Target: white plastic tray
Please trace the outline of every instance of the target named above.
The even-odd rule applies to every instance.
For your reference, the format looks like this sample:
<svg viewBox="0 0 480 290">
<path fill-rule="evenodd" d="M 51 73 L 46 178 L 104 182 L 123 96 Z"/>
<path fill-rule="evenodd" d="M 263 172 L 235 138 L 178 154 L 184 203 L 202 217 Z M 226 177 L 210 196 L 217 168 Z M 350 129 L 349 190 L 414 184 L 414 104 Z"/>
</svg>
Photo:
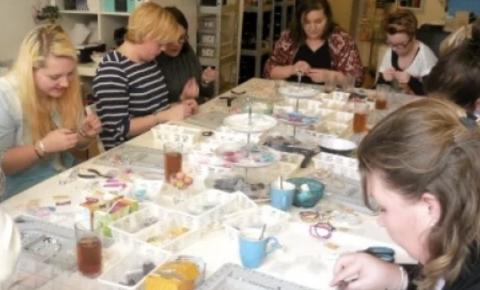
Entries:
<svg viewBox="0 0 480 290">
<path fill-rule="evenodd" d="M 225 264 L 199 287 L 198 290 L 222 290 L 226 289 L 231 290 L 270 290 L 274 289 L 283 290 L 313 290 L 310 288 L 298 285 L 252 270 L 245 269 L 238 265 L 232 264 Z"/>
<path fill-rule="evenodd" d="M 229 239 L 236 242 L 238 239 L 239 231 L 246 228 L 256 228 L 261 229 L 266 224 L 266 236 L 276 235 L 287 228 L 291 215 L 268 205 L 263 205 L 263 206 L 242 211 L 226 217 L 224 224 L 226 233 Z"/>
</svg>

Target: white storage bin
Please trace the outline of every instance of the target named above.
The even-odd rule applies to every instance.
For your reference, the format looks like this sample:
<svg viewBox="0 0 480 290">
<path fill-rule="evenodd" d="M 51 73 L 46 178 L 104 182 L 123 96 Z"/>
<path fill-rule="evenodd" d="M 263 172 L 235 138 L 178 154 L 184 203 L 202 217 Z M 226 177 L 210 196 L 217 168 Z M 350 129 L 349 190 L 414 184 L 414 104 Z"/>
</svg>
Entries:
<svg viewBox="0 0 480 290">
<path fill-rule="evenodd" d="M 231 209 L 237 201 L 236 195 L 213 189 L 209 189 L 196 195 L 190 199 L 183 202 L 178 205 L 177 209 L 195 218 L 196 224 L 199 228 L 205 228 L 203 229 L 214 228 L 220 226 L 225 215 L 229 214 Z"/>
<path fill-rule="evenodd" d="M 316 169 L 327 170 L 332 173 L 338 176 L 346 177 L 351 179 L 359 181 L 360 179 L 360 175 L 358 171 L 358 160 L 355 158 L 353 158 L 322 152 L 313 158 L 314 166 Z"/>
<path fill-rule="evenodd" d="M 167 220 L 162 221 L 155 224 L 150 227 L 143 230 L 135 236 L 138 240 L 149 245 L 163 250 L 167 252 L 176 252 L 185 248 L 191 245 L 201 237 L 201 233 L 197 228 L 195 220 L 187 215 L 180 213 L 171 212 Z"/>
<path fill-rule="evenodd" d="M 155 250 L 153 247 L 135 247 L 134 250 L 128 253 L 116 264 L 109 269 L 105 271 L 102 275 L 98 277 L 98 281 L 103 285 L 102 290 L 140 290 L 144 289 L 144 281 L 146 276 L 168 260 L 171 256 L 164 252 Z"/>
<path fill-rule="evenodd" d="M 189 148 L 193 147 L 195 143 L 199 141 L 201 134 L 201 130 L 197 128 L 181 126 L 173 123 L 167 123 L 158 125 L 152 128 L 152 132 L 156 142 L 158 145 L 162 145 L 168 142 L 181 143 L 185 148 Z"/>
<path fill-rule="evenodd" d="M 161 222 L 170 220 L 175 215 L 175 211 L 170 210 L 148 203 L 143 209 L 138 211 L 118 220 L 110 225 L 112 232 L 113 238 L 118 241 L 130 245 L 136 244 L 138 241 L 137 235 L 143 230 L 149 228 L 153 225 Z"/>
</svg>

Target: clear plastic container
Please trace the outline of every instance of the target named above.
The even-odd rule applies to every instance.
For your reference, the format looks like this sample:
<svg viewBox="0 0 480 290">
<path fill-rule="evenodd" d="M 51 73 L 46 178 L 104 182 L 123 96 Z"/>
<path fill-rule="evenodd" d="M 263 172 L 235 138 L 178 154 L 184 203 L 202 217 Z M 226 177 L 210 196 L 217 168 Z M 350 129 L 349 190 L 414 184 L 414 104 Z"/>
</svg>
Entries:
<svg viewBox="0 0 480 290">
<path fill-rule="evenodd" d="M 262 205 L 264 206 L 242 211 L 227 217 L 223 224 L 227 235 L 229 239 L 236 242 L 238 239 L 239 231 L 248 228 L 256 228 L 260 229 L 265 225 L 266 227 L 265 236 L 275 235 L 285 230 L 291 217 L 290 214 L 267 205 Z"/>
<path fill-rule="evenodd" d="M 162 218 L 162 220 L 141 231 L 135 235 L 135 238 L 138 242 L 161 249 L 167 252 L 176 252 L 185 248 L 191 245 L 201 237 L 201 233 L 197 225 L 195 218 L 180 212 L 169 211 L 168 217 Z"/>
<path fill-rule="evenodd" d="M 161 221 L 168 220 L 170 215 L 172 211 L 162 208 L 150 203 L 146 203 L 144 208 L 120 219 L 111 224 L 110 227 L 113 237 L 116 241 L 124 243 L 128 245 L 133 245 L 136 241 L 136 234 L 140 232 L 144 229 L 149 227 Z"/>
<path fill-rule="evenodd" d="M 178 205 L 177 209 L 195 218 L 195 221 L 198 228 L 215 228 L 221 225 L 223 217 L 231 212 L 232 208 L 238 202 L 236 196 L 219 190 L 210 189 L 200 193 L 190 199 L 183 202 Z"/>
</svg>

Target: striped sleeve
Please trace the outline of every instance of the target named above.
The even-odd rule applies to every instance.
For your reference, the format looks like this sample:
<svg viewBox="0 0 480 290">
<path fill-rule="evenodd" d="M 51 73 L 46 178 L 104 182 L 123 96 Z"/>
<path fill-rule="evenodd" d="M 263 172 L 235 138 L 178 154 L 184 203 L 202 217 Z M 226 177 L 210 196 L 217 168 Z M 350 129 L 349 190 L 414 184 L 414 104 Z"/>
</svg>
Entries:
<svg viewBox="0 0 480 290">
<path fill-rule="evenodd" d="M 110 149 L 122 143 L 127 139 L 127 135 L 129 131 L 129 104 L 128 81 L 125 71 L 122 68 L 121 63 L 116 54 L 107 54 L 97 70 L 97 73 L 93 81 L 93 93 L 96 99 L 97 113 L 102 123 L 102 130 L 100 137 L 105 149 Z"/>
</svg>

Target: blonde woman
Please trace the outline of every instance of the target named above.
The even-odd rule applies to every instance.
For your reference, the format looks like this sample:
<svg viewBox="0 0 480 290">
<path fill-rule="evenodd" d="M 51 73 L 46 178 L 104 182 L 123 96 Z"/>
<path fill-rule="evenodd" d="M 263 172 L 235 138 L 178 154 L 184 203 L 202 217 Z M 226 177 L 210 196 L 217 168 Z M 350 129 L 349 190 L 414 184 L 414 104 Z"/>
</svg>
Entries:
<svg viewBox="0 0 480 290">
<path fill-rule="evenodd" d="M 75 148 L 80 149 L 85 148 L 101 129 L 101 125 L 98 118 L 94 115 L 84 116 L 76 67 L 76 50 L 66 34 L 60 26 L 50 24 L 36 27 L 30 32 L 22 42 L 17 60 L 12 68 L 6 76 L 0 79 L 0 151 L 5 151 L 2 165 L 7 177 L 7 184 L 5 197 L 9 197 L 71 166 L 74 161 L 73 157 L 68 151 Z"/>
<path fill-rule="evenodd" d="M 336 264 L 332 285 L 348 290 L 377 289 L 403 290 L 408 289 L 431 290 L 475 290 L 480 288 L 480 129 L 459 113 L 462 109 L 444 100 L 429 98 L 422 98 L 403 107 L 385 118 L 373 128 L 363 140 L 358 149 L 359 167 L 363 179 L 364 197 L 367 205 L 371 205 L 370 201 L 374 200 L 378 211 L 378 223 L 386 229 L 392 240 L 406 250 L 411 257 L 417 260 L 419 264 L 411 267 L 385 262 L 366 253 L 352 253 L 341 256 Z"/>
<path fill-rule="evenodd" d="M 130 15 L 125 40 L 118 49 L 107 54 L 100 64 L 94 79 L 93 89 L 96 100 L 97 112 L 102 122 L 103 129 L 100 135 L 105 149 L 110 149 L 148 130 L 159 123 L 171 120 L 180 120 L 192 114 L 197 109 L 197 103 L 192 99 L 170 105 L 168 95 L 169 94 L 163 74 L 156 62 L 155 58 L 166 49 L 167 44 L 178 42 L 182 34 L 181 30 L 174 17 L 160 6 L 152 2 L 148 2 L 141 5 Z"/>
</svg>

